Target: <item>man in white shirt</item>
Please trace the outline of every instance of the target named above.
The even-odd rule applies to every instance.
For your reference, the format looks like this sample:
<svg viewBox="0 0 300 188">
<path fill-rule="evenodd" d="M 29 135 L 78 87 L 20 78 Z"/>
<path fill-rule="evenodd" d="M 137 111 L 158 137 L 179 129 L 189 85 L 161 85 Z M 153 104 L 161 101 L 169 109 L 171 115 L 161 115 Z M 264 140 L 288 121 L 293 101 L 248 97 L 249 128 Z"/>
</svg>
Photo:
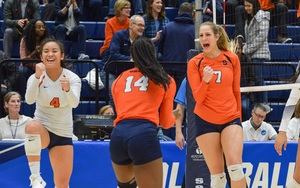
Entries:
<svg viewBox="0 0 300 188">
<path fill-rule="evenodd" d="M 262 141 L 275 140 L 277 136 L 277 132 L 276 131 L 271 124 L 268 123 L 263 121 L 266 117 L 266 116 L 271 110 L 270 106 L 268 104 L 264 103 L 257 103 L 251 112 L 252 116 L 248 121 L 242 122 L 244 135 L 244 141 Z"/>
</svg>

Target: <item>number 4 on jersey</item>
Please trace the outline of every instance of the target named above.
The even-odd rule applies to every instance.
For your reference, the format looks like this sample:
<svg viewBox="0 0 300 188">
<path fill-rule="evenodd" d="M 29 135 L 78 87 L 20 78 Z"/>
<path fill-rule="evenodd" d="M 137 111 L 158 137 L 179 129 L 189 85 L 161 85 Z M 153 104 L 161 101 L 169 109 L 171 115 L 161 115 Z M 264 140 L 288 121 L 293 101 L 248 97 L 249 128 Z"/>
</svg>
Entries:
<svg viewBox="0 0 300 188">
<path fill-rule="evenodd" d="M 139 87 L 139 91 L 147 91 L 149 83 L 148 82 L 148 77 L 143 76 L 136 81 L 135 81 L 133 85 L 132 84 L 134 77 L 135 76 L 130 76 L 126 78 L 126 84 L 124 92 L 130 92 L 132 91 L 132 87 Z"/>
</svg>

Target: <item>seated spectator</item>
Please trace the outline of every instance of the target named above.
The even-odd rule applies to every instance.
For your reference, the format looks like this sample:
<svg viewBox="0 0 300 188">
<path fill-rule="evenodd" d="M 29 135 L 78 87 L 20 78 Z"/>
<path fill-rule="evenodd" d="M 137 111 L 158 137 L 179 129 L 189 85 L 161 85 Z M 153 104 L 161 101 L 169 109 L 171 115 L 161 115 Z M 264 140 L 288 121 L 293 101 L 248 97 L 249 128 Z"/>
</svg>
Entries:
<svg viewBox="0 0 300 188">
<path fill-rule="evenodd" d="M 110 105 L 106 105 L 102 107 L 99 111 L 99 115 L 115 115 L 113 107 Z"/>
<path fill-rule="evenodd" d="M 295 109 L 294 116 L 289 122 L 287 128 L 286 134 L 287 136 L 287 140 L 290 141 L 298 141 L 299 137 L 300 129 L 300 100 L 299 100 L 296 105 Z"/>
<path fill-rule="evenodd" d="M 109 50 L 109 54 L 107 59 L 103 58 L 101 62 L 103 64 L 99 66 L 104 67 L 105 63 L 115 60 L 123 60 L 127 61 L 131 60 L 130 51 L 130 49 L 132 42 L 143 34 L 145 26 L 145 23 L 143 17 L 139 15 L 133 15 L 130 19 L 130 24 L 128 29 L 126 30 L 120 30 L 118 31 L 114 34 L 110 44 Z M 104 83 L 109 82 L 109 88 L 105 88 L 109 90 L 110 104 L 110 105 L 114 106 L 112 99 L 111 92 L 111 85 L 115 78 L 115 74 L 110 74 L 109 79 L 110 80 L 106 80 L 105 73 L 104 68 L 102 72 L 101 70 L 101 80 L 105 81 L 104 82 Z"/>
<path fill-rule="evenodd" d="M 133 13 L 137 15 L 138 13 L 138 15 L 142 15 L 144 14 L 143 9 L 143 5 L 142 7 L 143 3 L 142 0 L 130 0 L 131 4 L 132 6 L 133 4 Z M 114 17 L 116 12 L 115 11 L 114 6 L 117 0 L 109 0 L 109 8 L 108 6 L 109 10 L 108 15 L 105 19 L 106 20 L 113 17 L 113 15 Z"/>
<path fill-rule="evenodd" d="M 105 59 L 109 58 L 104 56 L 110 55 L 108 49 L 113 36 L 115 32 L 119 30 L 123 30 L 128 29 L 130 21 L 129 17 L 130 15 L 130 10 L 131 12 L 130 5 L 131 5 L 129 1 L 127 0 L 117 0 L 114 6 L 115 16 L 107 20 L 105 27 L 105 38 L 103 46 L 100 49 L 100 56 Z M 102 67 L 99 68 L 102 69 Z"/>
<path fill-rule="evenodd" d="M 216 0 L 216 20 L 218 24 L 222 24 L 223 22 L 223 8 L 222 3 L 224 2 L 220 0 Z M 212 2 L 211 0 L 208 4 L 207 8 L 204 14 L 203 15 L 203 22 L 208 21 L 214 22 L 213 21 L 213 7 Z M 205 4 L 205 1 L 201 1 L 203 2 L 203 8 Z"/>
<path fill-rule="evenodd" d="M 255 86 L 256 82 L 255 71 L 255 66 L 250 64 L 251 60 L 244 52 L 243 54 L 243 46 L 242 41 L 238 40 L 238 38 L 235 39 L 235 40 L 230 43 L 232 49 L 230 50 L 237 54 L 241 63 L 241 75 L 240 86 L 243 87 L 251 86 Z M 256 99 L 253 91 L 249 93 L 241 93 L 242 105 L 242 120 L 246 120 L 250 118 L 251 109 L 252 104 L 256 103 Z"/>
<path fill-rule="evenodd" d="M 256 85 L 261 86 L 265 85 L 263 73 L 262 63 L 270 60 L 271 58 L 268 41 L 268 34 L 269 28 L 270 12 L 261 10 L 260 5 L 258 0 L 245 0 L 245 9 L 247 13 L 246 15 L 245 32 L 245 36 L 246 42 L 243 47 L 243 51 L 247 56 L 251 58 L 252 62 L 257 63 L 255 66 Z M 268 102 L 268 94 L 265 90 L 264 92 L 255 92 L 257 102 Z"/>
<path fill-rule="evenodd" d="M 55 3 L 54 0 L 50 0 L 45 4 L 44 13 L 42 16 L 43 20 L 48 21 L 55 21 L 56 15 Z"/>
<path fill-rule="evenodd" d="M 79 20 L 82 14 L 83 6 L 83 0 L 55 0 L 56 14 L 56 20 L 54 26 L 54 34 L 55 38 L 61 42 L 63 45 L 65 41 L 65 40 L 69 40 L 78 42 L 78 49 L 79 53 L 78 56 L 78 60 L 89 59 L 89 56 L 85 54 L 86 52 L 86 35 L 85 26 L 79 23 Z"/>
<path fill-rule="evenodd" d="M 103 2 L 102 0 L 84 0 L 84 7 L 87 12 L 88 12 L 87 15 L 87 20 L 90 21 L 102 21 L 101 18 L 102 14 L 102 10 L 101 12 L 104 3 Z"/>
<path fill-rule="evenodd" d="M 2 62 L 2 64 L 0 71 L 0 75 L 1 89 L 0 97 L 3 99 L 6 93 L 15 89 L 16 85 L 17 77 L 18 79 L 19 70 L 16 66 L 15 62 Z M 0 117 L 4 117 L 5 115 L 5 114 L 2 107 L 4 106 L 4 102 L 3 100 L 0 100 Z M 2 51 L 0 51 L 0 60 L 2 61 L 4 56 Z"/>
<path fill-rule="evenodd" d="M 20 43 L 20 58 L 23 59 L 40 59 L 39 48 L 40 50 L 40 44 L 42 40 L 48 37 L 49 37 L 49 32 L 46 24 L 43 20 L 39 19 L 32 19 L 28 24 L 26 28 L 23 33 L 23 36 Z M 31 63 L 21 64 L 19 68 L 19 74 L 17 86 L 17 89 L 23 98 L 25 96 L 27 81 L 30 76 L 35 72 L 35 66 L 38 62 L 36 63 Z"/>
<path fill-rule="evenodd" d="M 0 119 L 0 140 L 5 139 L 25 139 L 25 128 L 28 121 L 32 119 L 31 117 L 28 117 L 24 115 L 19 115 L 21 104 L 21 97 L 19 93 L 12 91 L 7 93 L 4 97 L 4 108 L 7 115 L 6 117 Z"/>
<path fill-rule="evenodd" d="M 151 38 L 152 42 L 154 42 L 157 46 L 156 40 L 157 42 L 160 38 L 161 33 L 163 28 L 165 27 L 168 22 L 169 24 L 169 19 L 164 15 L 166 15 L 165 10 L 165 6 L 162 0 L 148 0 L 146 11 L 146 13 L 143 17 L 145 21 L 145 30 L 143 34 L 143 36 L 145 36 L 149 38 Z"/>
<path fill-rule="evenodd" d="M 109 55 L 102 59 L 102 64 L 110 61 L 117 60 L 125 60 L 129 61 L 131 59 L 130 54 L 130 47 L 132 42 L 138 37 L 142 36 L 143 33 L 145 28 L 145 23 L 143 18 L 139 15 L 134 15 L 130 18 L 130 22 L 129 29 L 125 30 L 122 30 L 118 31 L 114 34 L 109 47 Z"/>
<path fill-rule="evenodd" d="M 193 5 L 187 2 L 185 2 L 180 5 L 179 12 L 178 16 L 173 20 L 175 21 L 170 22 L 163 28 L 162 32 L 161 37 L 158 43 L 158 52 L 160 53 L 161 59 L 159 59 L 163 61 L 176 62 L 186 62 L 187 58 L 187 52 L 191 49 L 195 49 L 195 41 L 194 43 L 195 35 L 195 28 L 193 18 L 194 13 L 194 9 Z M 175 80 L 178 89 L 179 85 L 185 76 L 187 71 L 183 71 L 187 68 L 174 64 L 171 70 L 176 70 L 174 75 L 171 75 Z M 164 69 L 168 72 L 170 70 Z"/>
<path fill-rule="evenodd" d="M 278 38 L 277 42 L 282 43 L 291 43 L 292 39 L 291 38 L 287 38 L 287 23 L 288 9 L 286 5 L 280 1 L 276 0 L 274 4 L 272 0 L 259 0 L 260 6 L 263 11 L 267 11 L 270 12 L 271 18 L 270 23 L 270 27 L 274 27 L 276 24 L 278 33 Z M 235 36 L 244 36 L 244 28 L 246 17 L 245 6 L 241 5 L 237 7 L 235 11 L 237 15 L 236 14 L 235 31 Z"/>
<path fill-rule="evenodd" d="M 4 58 L 7 59 L 11 58 L 11 55 L 14 41 L 20 41 L 23 31 L 26 27 L 26 26 L 31 19 L 39 19 L 41 18 L 40 9 L 40 5 L 38 1 L 36 0 L 20 1 L 10 0 L 6 0 L 3 11 L 3 15 L 4 23 L 6 27 L 3 38 L 3 44 Z"/>
<path fill-rule="evenodd" d="M 272 110 L 268 104 L 264 103 L 256 103 L 251 113 L 253 115 L 252 116 L 249 120 L 242 122 L 243 129 L 244 135 L 244 141 L 262 141 L 275 140 L 277 136 L 277 132 L 276 131 L 271 124 L 267 123 L 268 122 L 263 121 L 266 117 L 267 114 Z"/>
</svg>

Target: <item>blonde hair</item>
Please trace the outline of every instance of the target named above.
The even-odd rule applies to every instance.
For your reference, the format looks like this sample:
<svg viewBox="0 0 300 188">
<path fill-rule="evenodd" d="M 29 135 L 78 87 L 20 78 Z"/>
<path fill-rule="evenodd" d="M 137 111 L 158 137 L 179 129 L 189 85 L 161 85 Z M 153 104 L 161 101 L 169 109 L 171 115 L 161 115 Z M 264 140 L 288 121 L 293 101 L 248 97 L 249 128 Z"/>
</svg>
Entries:
<svg viewBox="0 0 300 188">
<path fill-rule="evenodd" d="M 4 109 L 7 114 L 9 113 L 8 109 L 5 105 L 7 103 L 9 103 L 9 99 L 10 100 L 12 96 L 17 95 L 21 101 L 21 96 L 18 92 L 12 91 L 11 91 L 9 92 L 4 96 Z"/>
<path fill-rule="evenodd" d="M 127 0 L 117 0 L 114 5 L 114 10 L 116 18 L 117 16 L 118 18 L 121 14 L 122 9 L 127 6 L 131 6 L 131 3 Z"/>
<path fill-rule="evenodd" d="M 111 105 L 106 105 L 102 107 L 99 111 L 99 115 L 103 115 L 105 111 L 109 108 L 113 108 L 112 107 Z"/>
<path fill-rule="evenodd" d="M 209 21 L 202 23 L 199 28 L 199 31 L 202 26 L 209 26 L 212 30 L 215 35 L 219 35 L 219 40 L 217 41 L 217 45 L 220 50 L 230 51 L 228 50 L 230 50 L 229 45 L 229 38 L 226 32 L 222 26 L 221 28 L 221 26 Z"/>
<path fill-rule="evenodd" d="M 300 118 L 300 101 L 299 99 L 296 105 L 294 115 L 296 118 Z"/>
</svg>

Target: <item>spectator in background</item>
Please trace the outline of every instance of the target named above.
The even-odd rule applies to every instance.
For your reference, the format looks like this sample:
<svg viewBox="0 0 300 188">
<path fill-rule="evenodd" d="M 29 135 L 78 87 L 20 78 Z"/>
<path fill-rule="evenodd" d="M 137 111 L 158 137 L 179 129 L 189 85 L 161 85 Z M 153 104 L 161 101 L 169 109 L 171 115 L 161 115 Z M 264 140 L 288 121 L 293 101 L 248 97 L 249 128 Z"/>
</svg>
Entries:
<svg viewBox="0 0 300 188">
<path fill-rule="evenodd" d="M 103 58 L 101 63 L 104 65 L 104 63 L 114 60 L 125 60 L 129 61 L 131 59 L 130 54 L 130 50 L 131 44 L 134 40 L 142 35 L 144 31 L 145 27 L 145 23 L 143 17 L 139 15 L 133 15 L 130 19 L 130 24 L 128 29 L 126 30 L 122 30 L 118 31 L 114 34 L 109 47 L 109 55 L 108 55 L 104 57 Z"/>
<path fill-rule="evenodd" d="M 83 0 L 55 0 L 56 14 L 56 19 L 54 29 L 54 34 L 55 38 L 61 42 L 63 45 L 65 41 L 65 40 L 69 40 L 78 42 L 78 60 L 89 59 L 89 56 L 85 54 L 86 52 L 86 35 L 85 26 L 79 23 L 79 20 L 82 14 L 83 6 Z"/>
<path fill-rule="evenodd" d="M 130 0 L 133 9 L 134 14 L 142 15 L 144 14 L 143 9 L 142 3 L 143 4 L 142 0 Z M 107 18 L 105 18 L 106 20 L 110 18 L 111 18 L 116 15 L 116 13 L 114 7 L 115 4 L 117 0 L 109 0 L 109 10 Z"/>
<path fill-rule="evenodd" d="M 286 5 L 280 0 L 274 0 L 275 3 L 273 3 L 273 0 L 259 0 L 260 6 L 263 11 L 267 11 L 269 12 L 271 17 L 270 22 L 270 27 L 274 27 L 276 24 L 278 33 L 278 38 L 277 42 L 282 43 L 291 43 L 292 39 L 291 38 L 287 38 L 287 23 L 288 9 Z M 235 11 L 237 15 L 236 14 L 235 31 L 235 36 L 240 36 L 241 40 L 243 40 L 244 32 L 244 28 L 246 17 L 245 6 L 242 5 L 237 7 Z"/>
<path fill-rule="evenodd" d="M 243 50 L 243 46 L 242 41 L 235 37 L 235 41 L 231 41 L 231 51 L 235 52 L 238 56 L 240 60 L 241 66 L 241 79 L 240 86 L 243 87 L 251 86 L 255 86 L 256 82 L 255 71 L 255 66 L 251 64 L 251 60 L 247 55 L 242 52 Z M 253 92 L 247 93 L 248 92 L 243 92 L 241 96 L 242 100 L 242 121 L 244 121 L 250 118 L 251 107 L 255 102 L 256 101 L 255 96 Z"/>
<path fill-rule="evenodd" d="M 300 129 L 300 100 L 298 100 L 298 101 L 295 108 L 294 117 L 290 120 L 288 124 L 286 133 L 288 142 L 289 141 L 298 141 L 299 137 Z"/>
<path fill-rule="evenodd" d="M 195 28 L 193 19 L 194 13 L 194 9 L 193 5 L 187 2 L 185 2 L 180 5 L 179 12 L 178 16 L 173 20 L 175 21 L 170 22 L 163 28 L 162 32 L 161 37 L 158 43 L 158 51 L 161 55 L 160 60 L 164 61 L 173 62 L 186 62 L 187 58 L 187 52 L 191 49 L 195 49 L 195 41 L 194 43 L 195 35 Z M 183 67 L 179 65 L 174 64 L 172 69 L 175 74 L 171 75 L 175 80 L 178 89 L 179 85 L 185 76 L 186 72 L 186 66 Z M 166 69 L 167 73 L 169 71 Z"/>
<path fill-rule="evenodd" d="M 99 115 L 115 115 L 113 108 L 111 105 L 106 105 L 102 107 L 99 111 Z"/>
<path fill-rule="evenodd" d="M 100 49 L 100 56 L 104 59 L 108 59 L 109 54 L 109 50 L 108 49 L 110 45 L 110 43 L 115 32 L 119 30 L 124 30 L 128 29 L 130 21 L 129 17 L 130 15 L 131 8 L 130 7 L 131 5 L 129 1 L 127 0 L 117 0 L 114 6 L 115 16 L 107 20 L 105 27 L 105 38 L 103 46 Z M 102 69 L 102 67 L 99 68 Z"/>
<path fill-rule="evenodd" d="M 23 33 L 23 36 L 20 43 L 20 58 L 23 59 L 40 59 L 39 50 L 41 41 L 46 38 L 49 37 L 49 32 L 46 24 L 43 20 L 39 19 L 32 19 L 28 24 Z M 17 89 L 23 98 L 25 96 L 26 86 L 28 78 L 35 72 L 35 66 L 38 62 L 34 63 L 29 63 L 21 64 L 19 68 L 19 74 L 17 86 Z"/>
<path fill-rule="evenodd" d="M 28 23 L 31 19 L 41 19 L 40 8 L 39 2 L 36 0 L 6 0 L 4 7 L 3 14 L 4 23 L 6 27 L 3 38 L 3 42 L 4 58 L 7 59 L 11 58 L 11 55 L 14 41 L 20 41 L 23 31 L 26 27 Z"/>
<path fill-rule="evenodd" d="M 245 32 L 245 36 L 246 42 L 243 48 L 243 53 L 250 57 L 253 62 L 259 64 L 255 65 L 256 85 L 261 86 L 265 85 L 263 75 L 263 69 L 261 63 L 265 62 L 270 60 L 271 58 L 268 42 L 268 36 L 269 26 L 270 14 L 268 11 L 264 11 L 260 9 L 260 5 L 258 0 L 245 0 L 245 9 L 247 13 L 246 15 Z M 268 102 L 267 91 L 263 92 L 256 92 L 256 96 L 257 102 Z"/>
<path fill-rule="evenodd" d="M 223 22 L 223 4 L 222 6 L 223 1 L 219 0 L 216 0 L 216 20 L 218 24 L 222 24 Z M 208 4 L 207 8 L 204 14 L 203 15 L 203 22 L 207 21 L 211 21 L 212 23 L 213 19 L 213 7 L 212 2 L 211 0 Z M 204 6 L 206 2 L 205 0 L 202 1 L 203 5 Z"/>
<path fill-rule="evenodd" d="M 235 10 L 237 6 L 242 5 L 244 4 L 244 0 L 226 0 L 225 10 L 226 12 L 226 24 L 235 24 L 235 19 L 236 15 Z"/>
<path fill-rule="evenodd" d="M 265 119 L 267 114 L 272 110 L 268 104 L 264 103 L 256 103 L 254 106 L 253 110 L 251 112 L 252 116 L 249 120 L 242 122 L 244 135 L 244 141 L 262 141 L 275 140 L 277 136 L 277 132 L 276 131 L 271 124 L 268 123 L 263 120 Z"/>
<path fill-rule="evenodd" d="M 296 25 L 299 25 L 300 27 L 300 4 L 298 1 L 298 5 L 297 16 L 296 14 L 297 18 Z"/>
<path fill-rule="evenodd" d="M 0 119 L 0 140 L 5 139 L 25 139 L 25 128 L 28 121 L 32 119 L 31 117 L 28 117 L 24 115 L 19 115 L 21 104 L 21 95 L 18 93 L 13 91 L 9 91 L 4 97 L 4 108 L 7 115 L 6 117 Z"/>
<path fill-rule="evenodd" d="M 94 21 L 98 22 L 103 20 L 101 20 L 102 13 L 102 9 L 104 2 L 101 0 L 84 0 L 84 5 L 85 9 L 88 13 L 87 14 L 87 21 Z"/>
<path fill-rule="evenodd" d="M 11 91 L 15 90 L 16 84 L 17 79 L 19 74 L 19 70 L 16 66 L 15 62 L 3 62 L 0 71 L 1 90 L 0 97 L 3 99 L 6 93 L 7 93 L 10 91 Z M 5 115 L 4 110 L 3 112 L 4 101 L 2 100 L 0 100 L 0 117 L 4 117 Z M 0 51 L 0 59 L 2 62 L 4 56 L 2 51 Z"/>
<path fill-rule="evenodd" d="M 143 34 L 143 36 L 145 36 L 151 39 L 157 47 L 158 43 L 157 42 L 160 38 L 161 32 L 162 34 L 162 29 L 167 25 L 165 24 L 169 23 L 169 19 L 165 16 L 165 6 L 163 2 L 163 0 L 148 0 L 147 6 L 146 13 L 143 17 L 145 21 L 145 30 Z"/>
<path fill-rule="evenodd" d="M 50 0 L 46 3 L 44 3 L 45 5 L 44 11 L 44 15 L 42 15 L 42 19 L 46 21 L 55 21 L 56 15 L 55 3 L 54 0 Z"/>
</svg>

